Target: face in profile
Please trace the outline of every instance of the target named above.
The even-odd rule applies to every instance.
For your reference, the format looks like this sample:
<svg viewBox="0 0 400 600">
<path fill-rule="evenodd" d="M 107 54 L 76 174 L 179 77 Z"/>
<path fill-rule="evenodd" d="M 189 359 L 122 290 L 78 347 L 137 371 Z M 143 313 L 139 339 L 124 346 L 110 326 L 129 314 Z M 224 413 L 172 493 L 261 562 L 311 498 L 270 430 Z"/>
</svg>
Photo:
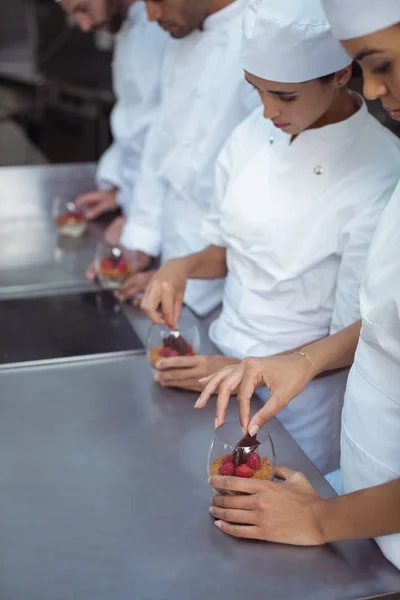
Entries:
<svg viewBox="0 0 400 600">
<path fill-rule="evenodd" d="M 400 121 L 400 23 L 381 31 L 365 36 L 342 42 L 346 50 L 361 66 L 364 78 L 364 94 L 367 99 L 380 99 L 384 107 L 393 119 Z"/>
<path fill-rule="evenodd" d="M 259 94 L 264 107 L 264 117 L 271 120 L 276 127 L 291 135 L 296 135 L 311 128 L 316 128 L 324 125 L 324 119 L 333 105 L 337 101 L 339 90 L 344 88 L 351 76 L 351 66 L 334 74 L 326 79 L 316 79 L 302 83 L 280 83 L 265 80 L 249 73 L 245 72 L 246 79 L 255 87 Z"/>
<path fill-rule="evenodd" d="M 102 30 L 114 33 L 118 32 L 126 16 L 126 11 L 123 7 L 121 0 L 62 0 L 61 5 L 65 12 L 73 16 L 82 31 L 86 32 L 98 30 Z"/>
<path fill-rule="evenodd" d="M 156 22 L 174 38 L 179 39 L 185 37 L 195 30 L 201 28 L 204 21 L 210 14 L 211 10 L 211 0 L 146 0 L 146 5 L 149 21 Z"/>
</svg>

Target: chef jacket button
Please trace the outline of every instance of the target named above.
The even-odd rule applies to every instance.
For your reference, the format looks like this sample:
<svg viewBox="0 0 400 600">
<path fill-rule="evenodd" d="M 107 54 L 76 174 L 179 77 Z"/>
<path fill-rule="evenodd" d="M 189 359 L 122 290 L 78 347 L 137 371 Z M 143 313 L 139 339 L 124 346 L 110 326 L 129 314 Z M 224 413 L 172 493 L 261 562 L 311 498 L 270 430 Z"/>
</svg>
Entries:
<svg viewBox="0 0 400 600">
<path fill-rule="evenodd" d="M 316 175 L 320 175 L 323 174 L 323 170 L 322 166 L 318 165 L 314 167 L 314 172 Z"/>
<path fill-rule="evenodd" d="M 272 144 L 274 143 L 274 138 L 275 137 L 271 136 L 269 138 L 269 143 Z"/>
</svg>

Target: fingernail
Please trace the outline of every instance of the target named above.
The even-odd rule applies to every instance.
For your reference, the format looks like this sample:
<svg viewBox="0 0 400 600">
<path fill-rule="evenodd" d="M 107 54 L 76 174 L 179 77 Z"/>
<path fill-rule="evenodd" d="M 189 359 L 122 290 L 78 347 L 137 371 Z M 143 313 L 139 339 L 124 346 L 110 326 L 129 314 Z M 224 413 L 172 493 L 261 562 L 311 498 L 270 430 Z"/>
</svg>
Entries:
<svg viewBox="0 0 400 600">
<path fill-rule="evenodd" d="M 160 378 L 159 374 L 156 374 L 154 377 L 154 381 L 159 382 Z"/>
<path fill-rule="evenodd" d="M 211 484 L 210 481 L 211 483 L 211 475 L 208 479 L 208 484 L 212 485 Z"/>
<path fill-rule="evenodd" d="M 215 418 L 215 428 L 218 428 L 219 424 L 218 418 Z"/>
<path fill-rule="evenodd" d="M 195 403 L 194 406 L 194 408 L 198 408 L 198 407 L 200 403 L 200 396 Z"/>
<path fill-rule="evenodd" d="M 251 436 L 255 436 L 259 430 L 261 428 L 258 425 L 254 425 L 254 427 L 253 425 L 250 431 L 250 434 Z"/>
<path fill-rule="evenodd" d="M 209 510 L 209 511 L 211 515 L 213 511 L 213 507 L 211 505 L 208 510 Z"/>
<path fill-rule="evenodd" d="M 221 521 L 215 521 L 214 525 L 215 523 L 215 527 L 216 526 L 219 528 L 221 528 Z"/>
<path fill-rule="evenodd" d="M 199 383 L 201 383 L 205 382 L 208 378 L 207 376 L 205 377 L 204 377 L 198 380 Z"/>
<path fill-rule="evenodd" d="M 155 368 L 159 369 L 160 367 L 161 365 L 162 367 L 162 361 L 159 361 L 155 364 Z"/>
</svg>

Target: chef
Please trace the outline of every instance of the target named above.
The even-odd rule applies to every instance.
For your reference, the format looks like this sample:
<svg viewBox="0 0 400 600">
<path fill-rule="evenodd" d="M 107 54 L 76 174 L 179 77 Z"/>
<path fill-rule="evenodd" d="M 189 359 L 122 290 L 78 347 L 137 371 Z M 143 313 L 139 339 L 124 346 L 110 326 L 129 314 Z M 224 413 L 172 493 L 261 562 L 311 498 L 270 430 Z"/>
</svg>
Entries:
<svg viewBox="0 0 400 600">
<path fill-rule="evenodd" d="M 60 5 L 67 13 L 73 15 L 82 31 L 92 31 L 100 29 L 117 33 L 113 61 L 113 86 L 117 101 L 111 115 L 111 124 L 113 143 L 100 160 L 96 173 L 97 190 L 79 196 L 76 200 L 77 207 L 85 210 L 87 217 L 92 219 L 105 212 L 112 211 L 120 207 L 125 217 L 128 213 L 133 191 L 140 165 L 143 148 L 148 130 L 154 119 L 160 100 L 160 76 L 163 57 L 169 42 L 168 37 L 157 25 L 148 22 L 144 2 L 137 0 L 124 0 L 120 2 L 113 0 L 61 0 Z M 122 225 L 121 219 L 117 219 L 110 228 L 108 234 L 113 240 L 118 240 Z"/>
<path fill-rule="evenodd" d="M 213 193 L 215 161 L 222 147 L 233 130 L 260 102 L 255 91 L 244 78 L 239 61 L 242 19 L 247 0 L 162 0 L 157 2 L 147 1 L 148 18 L 156 21 L 177 40 L 173 50 L 166 60 L 162 78 L 162 98 L 161 107 L 147 141 L 140 174 L 135 187 L 131 213 L 120 241 L 130 249 L 139 250 L 150 256 L 160 256 L 162 261 L 203 249 L 207 244 L 207 240 L 201 231 L 200 224 L 208 210 Z M 205 315 L 221 302 L 222 281 L 194 281 L 188 286 L 185 301 L 197 314 Z M 117 293 L 119 299 L 124 300 L 142 291 L 152 274 L 134 275 Z"/>
<path fill-rule="evenodd" d="M 282 467 L 278 473 L 285 482 L 279 485 L 269 482 L 259 486 L 252 482 L 247 485 L 235 478 L 211 478 L 213 486 L 252 494 L 233 501 L 229 497 L 216 496 L 211 511 L 219 528 L 232 535 L 303 545 L 312 545 L 336 540 L 375 537 L 384 555 L 400 570 L 400 241 L 400 183 L 381 217 L 371 244 L 360 294 L 362 320 L 334 335 L 303 348 L 301 352 L 287 356 L 245 361 L 237 367 L 220 372 L 208 383 L 199 404 L 203 405 L 209 395 L 219 387 L 219 416 L 222 421 L 230 390 L 240 385 L 242 425 L 253 433 L 276 412 L 291 401 L 315 375 L 353 363 L 347 387 L 343 412 L 341 444 L 341 466 L 344 496 L 328 500 L 321 499 L 303 475 Z M 334 33 L 342 42 L 344 47 L 361 65 L 364 76 L 364 95 L 370 99 L 379 99 L 393 119 L 400 121 L 400 3 L 396 0 L 323 0 Z M 264 408 L 249 421 L 249 401 L 255 387 L 262 382 L 271 389 L 271 398 Z M 251 524 L 247 526 L 231 526 L 230 522 Z M 249 507 L 257 505 L 257 516 Z"/>
<path fill-rule="evenodd" d="M 163 385 L 200 389 L 199 379 L 210 374 L 214 369 L 249 356 L 267 356 L 282 353 L 341 329 L 359 319 L 359 287 L 365 259 L 376 224 L 398 181 L 400 158 L 398 140 L 369 114 L 362 98 L 346 90 L 352 60 L 332 36 L 319 0 L 265 0 L 251 3 L 246 16 L 242 63 L 248 80 L 256 87 L 263 101 L 263 112 L 257 109 L 234 133 L 218 160 L 215 200 L 202 231 L 212 245 L 202 252 L 167 263 L 153 279 L 141 304 L 153 321 L 160 322 L 163 318 L 156 310 L 161 302 L 164 319 L 174 328 L 180 309 L 179 300 L 189 277 L 218 277 L 227 272 L 222 313 L 210 328 L 210 338 L 227 357 L 188 357 L 163 359 L 159 362 L 157 379 Z M 343 371 L 313 381 L 303 393 L 279 415 L 280 420 L 319 469 L 325 474 L 339 466 L 340 419 L 347 373 Z M 266 401 L 268 390 L 260 392 Z"/>
</svg>

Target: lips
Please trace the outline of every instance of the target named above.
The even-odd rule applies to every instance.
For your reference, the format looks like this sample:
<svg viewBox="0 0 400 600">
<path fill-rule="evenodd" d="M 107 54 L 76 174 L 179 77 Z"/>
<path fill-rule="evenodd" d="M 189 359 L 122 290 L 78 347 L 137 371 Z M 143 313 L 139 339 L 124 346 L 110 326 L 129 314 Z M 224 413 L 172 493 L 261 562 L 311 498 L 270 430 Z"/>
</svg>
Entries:
<svg viewBox="0 0 400 600">
<path fill-rule="evenodd" d="M 389 110 L 389 113 L 392 119 L 400 121 L 400 109 L 397 109 L 393 110 Z"/>
<path fill-rule="evenodd" d="M 282 123 L 274 122 L 274 126 L 280 129 L 282 129 L 286 128 L 290 126 L 290 123 Z"/>
</svg>

